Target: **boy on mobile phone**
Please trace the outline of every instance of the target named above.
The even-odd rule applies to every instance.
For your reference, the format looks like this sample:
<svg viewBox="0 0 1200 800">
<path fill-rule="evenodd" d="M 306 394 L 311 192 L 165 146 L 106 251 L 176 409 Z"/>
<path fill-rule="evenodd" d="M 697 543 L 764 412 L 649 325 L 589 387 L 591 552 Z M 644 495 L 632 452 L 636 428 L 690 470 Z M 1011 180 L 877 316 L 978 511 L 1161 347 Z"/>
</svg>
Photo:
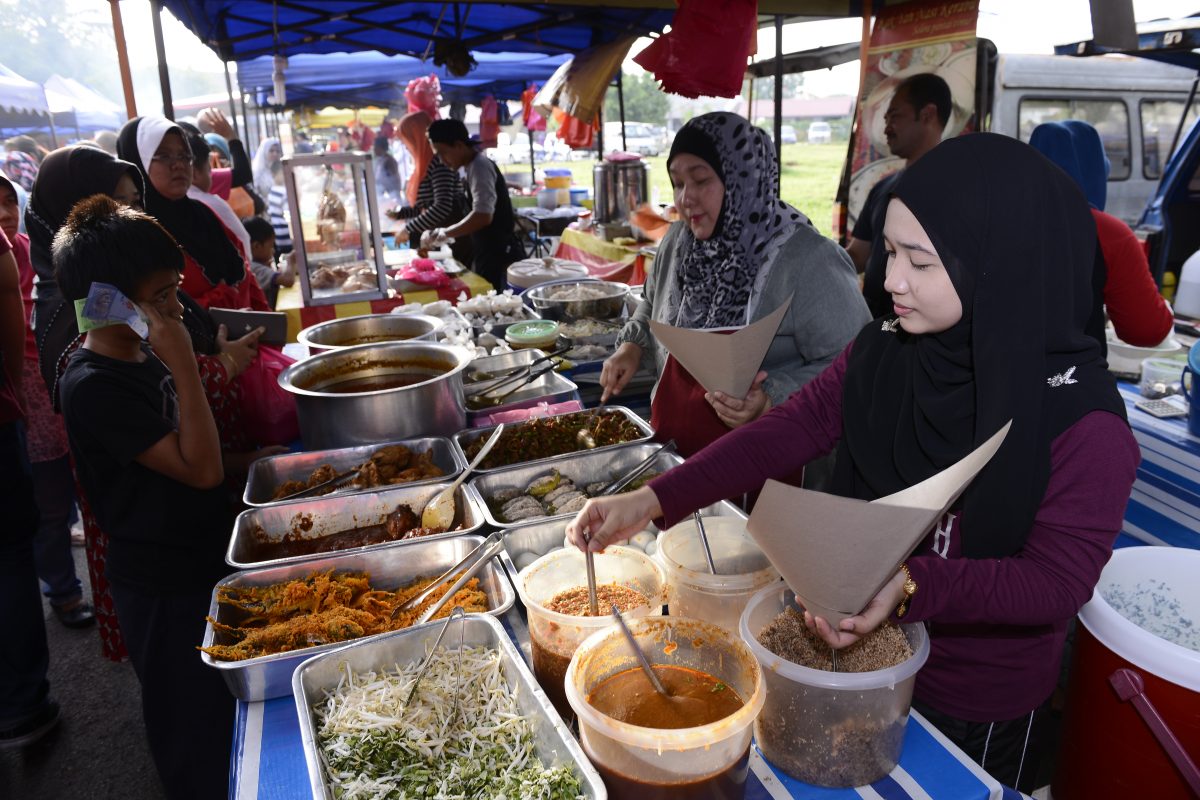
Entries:
<svg viewBox="0 0 1200 800">
<path fill-rule="evenodd" d="M 232 522 L 222 486 L 223 468 L 217 429 L 201 383 L 177 293 L 184 260 L 177 243 L 152 217 L 97 195 L 78 204 L 54 239 L 53 260 L 60 288 L 68 301 L 86 298 L 94 281 L 109 284 L 136 303 L 150 327 L 146 342 L 125 323 L 89 330 L 81 348 L 71 356 L 60 383 L 62 409 L 79 480 L 100 524 L 111 538 L 105 566 L 122 632 L 142 688 L 142 706 L 151 752 L 169 798 L 225 796 L 235 704 L 218 675 L 204 666 L 195 648 L 201 642 L 212 588 L 227 571 L 221 556 Z"/>
</svg>

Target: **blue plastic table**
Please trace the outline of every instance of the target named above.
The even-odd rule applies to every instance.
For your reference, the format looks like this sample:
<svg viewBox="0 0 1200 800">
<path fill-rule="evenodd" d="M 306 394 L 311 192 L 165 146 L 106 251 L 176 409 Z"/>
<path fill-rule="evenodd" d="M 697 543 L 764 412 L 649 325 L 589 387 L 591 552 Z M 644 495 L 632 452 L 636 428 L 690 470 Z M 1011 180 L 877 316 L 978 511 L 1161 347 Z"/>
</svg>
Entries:
<svg viewBox="0 0 1200 800">
<path fill-rule="evenodd" d="M 851 789 L 829 789 L 816 787 L 793 780 L 767 762 L 755 747 L 752 751 L 745 800 L 850 800 L 860 798 L 877 800 L 1016 800 L 1024 796 L 996 782 L 914 711 L 910 715 L 900 763 L 888 776 L 870 785 Z M 296 709 L 291 696 L 262 702 L 238 703 L 230 799 L 235 800 L 298 800 L 311 796 Z M 513 609 L 501 620 L 528 660 L 528 632 L 519 610 Z"/>
<path fill-rule="evenodd" d="M 1142 459 L 1126 512 L 1123 533 L 1145 544 L 1200 548 L 1200 439 L 1188 433 L 1186 418 L 1159 419 L 1135 407 L 1134 403 L 1141 398 L 1136 385 L 1120 383 L 1119 388 L 1126 405 L 1129 422 L 1140 447 Z"/>
</svg>

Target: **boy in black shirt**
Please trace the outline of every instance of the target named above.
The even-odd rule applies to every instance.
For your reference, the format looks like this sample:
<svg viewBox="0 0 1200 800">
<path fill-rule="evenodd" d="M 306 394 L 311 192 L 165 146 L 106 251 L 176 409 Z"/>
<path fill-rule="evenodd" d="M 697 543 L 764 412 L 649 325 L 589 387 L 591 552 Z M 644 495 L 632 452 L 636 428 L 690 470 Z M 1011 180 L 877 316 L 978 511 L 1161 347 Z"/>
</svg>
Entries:
<svg viewBox="0 0 1200 800">
<path fill-rule="evenodd" d="M 53 254 L 58 283 L 67 300 L 85 299 L 93 282 L 113 284 L 143 310 L 149 325 L 148 345 L 126 324 L 90 330 L 81 348 L 73 354 L 60 382 L 62 410 L 80 482 L 101 526 L 110 536 L 106 567 L 122 632 L 142 688 L 143 715 L 155 764 L 170 798 L 225 796 L 235 705 L 218 674 L 204 665 L 195 649 L 202 639 L 212 587 L 227 571 L 221 557 L 232 524 L 222 488 L 223 472 L 218 432 L 203 390 L 177 292 L 184 259 L 174 239 L 153 218 L 100 195 L 79 203 L 55 238 Z"/>
</svg>

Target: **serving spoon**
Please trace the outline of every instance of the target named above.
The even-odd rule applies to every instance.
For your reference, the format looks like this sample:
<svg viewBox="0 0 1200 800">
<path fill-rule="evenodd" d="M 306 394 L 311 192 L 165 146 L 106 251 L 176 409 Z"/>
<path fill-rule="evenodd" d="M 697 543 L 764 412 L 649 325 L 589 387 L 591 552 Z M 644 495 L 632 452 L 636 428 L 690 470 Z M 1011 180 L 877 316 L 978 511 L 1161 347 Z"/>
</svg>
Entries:
<svg viewBox="0 0 1200 800">
<path fill-rule="evenodd" d="M 456 511 L 455 500 L 456 491 L 469 474 L 482 462 L 499 439 L 505 428 L 502 422 L 491 435 L 469 466 L 447 487 L 434 496 L 423 509 L 421 516 L 421 523 L 423 528 L 437 528 L 448 530 L 454 519 Z"/>
</svg>

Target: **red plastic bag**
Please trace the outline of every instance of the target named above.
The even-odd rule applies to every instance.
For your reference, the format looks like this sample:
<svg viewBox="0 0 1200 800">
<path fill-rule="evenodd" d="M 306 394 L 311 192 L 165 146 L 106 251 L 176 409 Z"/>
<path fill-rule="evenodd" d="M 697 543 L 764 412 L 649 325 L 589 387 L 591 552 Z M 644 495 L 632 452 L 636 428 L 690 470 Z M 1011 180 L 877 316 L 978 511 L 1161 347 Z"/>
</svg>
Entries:
<svg viewBox="0 0 1200 800">
<path fill-rule="evenodd" d="M 406 86 L 405 95 L 408 105 L 408 112 L 425 111 L 435 120 L 439 119 L 439 108 L 441 100 L 440 87 L 440 81 L 434 73 L 411 80 Z"/>
<path fill-rule="evenodd" d="M 237 379 L 241 390 L 241 407 L 244 425 L 258 446 L 287 445 L 299 439 L 300 433 L 297 410 L 294 397 L 278 385 L 278 375 L 294 361 L 275 347 L 259 345 L 257 357 Z"/>
<path fill-rule="evenodd" d="M 498 135 L 500 129 L 498 103 L 495 97 L 489 94 L 484 97 L 481 102 L 481 113 L 479 127 L 480 146 L 487 148 L 497 147 Z"/>
<path fill-rule="evenodd" d="M 547 126 L 546 120 L 533 106 L 533 101 L 538 92 L 537 85 L 531 84 L 524 91 L 521 98 L 523 118 L 529 131 L 545 131 Z"/>
<path fill-rule="evenodd" d="M 558 138 L 573 149 L 590 149 L 593 144 L 595 134 L 599 127 L 598 118 L 591 123 L 587 123 L 563 112 L 561 118 L 558 117 L 559 110 L 555 109 L 555 115 L 559 123 Z"/>
<path fill-rule="evenodd" d="M 655 76 L 665 92 L 692 98 L 708 96 L 734 98 L 740 93 L 747 66 L 747 58 L 756 48 L 757 0 L 680 0 L 669 32 L 658 37 L 632 60 Z"/>
</svg>

